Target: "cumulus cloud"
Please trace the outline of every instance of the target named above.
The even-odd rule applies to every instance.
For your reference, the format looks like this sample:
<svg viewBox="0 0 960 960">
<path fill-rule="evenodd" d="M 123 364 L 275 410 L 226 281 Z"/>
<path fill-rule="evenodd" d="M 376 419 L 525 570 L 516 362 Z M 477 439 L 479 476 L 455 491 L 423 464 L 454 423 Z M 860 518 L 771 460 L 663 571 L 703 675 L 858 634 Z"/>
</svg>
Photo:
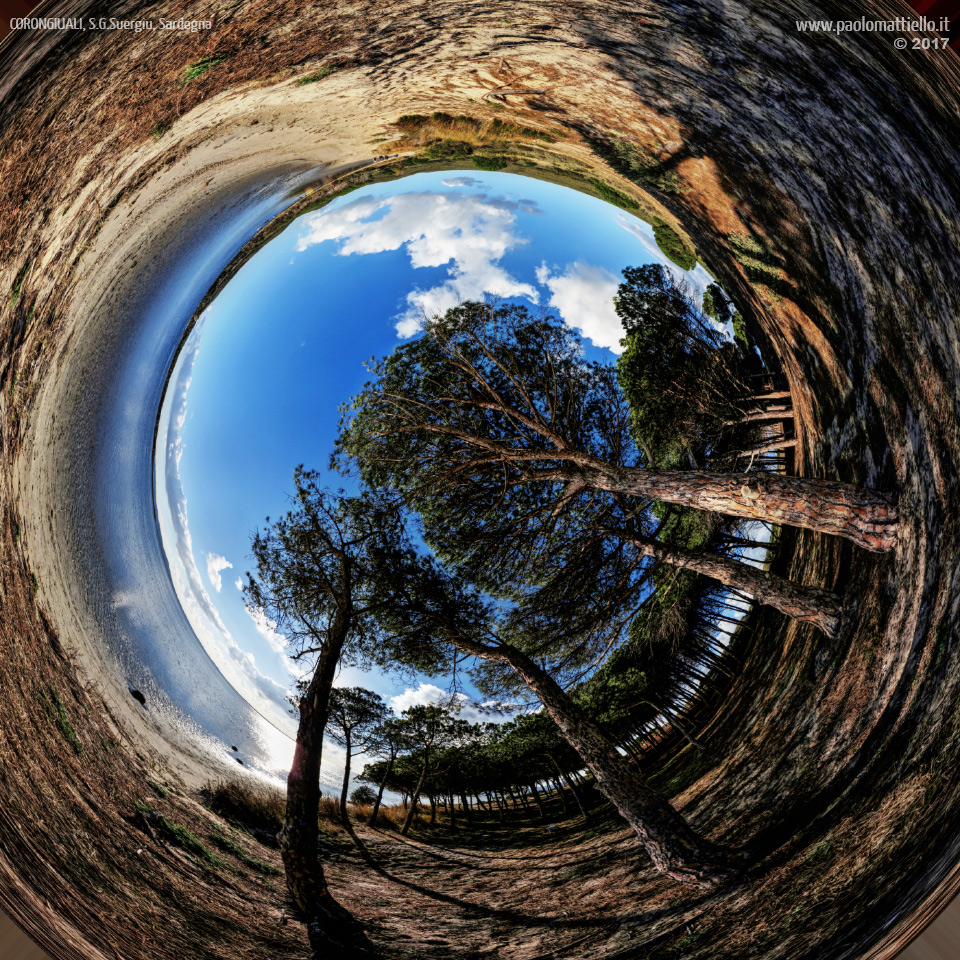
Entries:
<svg viewBox="0 0 960 960">
<path fill-rule="evenodd" d="M 242 577 L 238 577 L 236 581 L 234 581 L 234 585 L 238 591 L 243 591 L 243 582 Z"/>
<path fill-rule="evenodd" d="M 414 269 L 447 266 L 447 280 L 434 286 L 414 289 L 406 298 L 406 308 L 396 317 L 396 330 L 401 338 L 413 337 L 422 327 L 424 319 L 447 311 L 462 301 L 482 299 L 486 294 L 508 297 L 524 297 L 537 304 L 539 295 L 535 287 L 512 276 L 500 263 L 507 252 L 527 241 L 516 233 L 516 213 L 536 210 L 529 200 L 519 201 L 479 194 L 456 191 L 445 193 L 410 193 L 381 198 L 373 197 L 361 198 L 333 210 L 323 210 L 303 218 L 305 229 L 295 245 L 298 252 L 328 240 L 338 243 L 337 254 L 345 256 L 405 250 Z"/>
<path fill-rule="evenodd" d="M 549 305 L 557 311 L 568 326 L 576 329 L 598 347 L 605 347 L 618 354 L 622 352 L 620 341 L 625 333 L 612 304 L 620 281 L 618 277 L 607 269 L 578 260 L 566 266 L 562 273 L 553 273 L 544 263 L 536 270 L 537 281 L 550 290 Z"/>
<path fill-rule="evenodd" d="M 225 569 L 232 568 L 233 565 L 224 557 L 215 553 L 208 553 L 206 566 L 208 578 L 211 584 L 218 593 L 221 592 L 222 584 L 221 572 Z"/>
<path fill-rule="evenodd" d="M 461 718 L 470 722 L 502 722 L 509 718 L 505 714 L 487 713 L 477 708 L 476 702 L 463 693 L 456 693 L 451 697 L 450 693 L 433 684 L 421 681 L 416 689 L 408 687 L 403 693 L 389 698 L 389 705 L 395 714 L 399 715 L 405 710 L 416 705 L 432 705 L 441 704 L 456 713 Z M 485 703 L 479 705 L 484 707 L 492 705 Z"/>
<path fill-rule="evenodd" d="M 459 176 L 445 179 L 441 182 L 444 186 L 453 187 L 468 187 L 481 186 L 482 182 L 478 179 L 470 176 Z"/>
</svg>

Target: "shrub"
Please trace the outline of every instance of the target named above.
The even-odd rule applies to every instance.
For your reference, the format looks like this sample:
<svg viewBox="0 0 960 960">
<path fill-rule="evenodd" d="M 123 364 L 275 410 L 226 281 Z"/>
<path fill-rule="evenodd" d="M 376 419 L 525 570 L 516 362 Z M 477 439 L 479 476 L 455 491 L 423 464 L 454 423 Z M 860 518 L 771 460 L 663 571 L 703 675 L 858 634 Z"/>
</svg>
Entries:
<svg viewBox="0 0 960 960">
<path fill-rule="evenodd" d="M 350 795 L 350 803 L 356 805 L 370 805 L 374 803 L 376 799 L 376 793 L 370 786 L 362 785 L 356 788 Z"/>
<path fill-rule="evenodd" d="M 474 166 L 481 170 L 493 172 L 503 170 L 508 164 L 507 159 L 501 156 L 479 156 L 473 155 L 472 160 Z"/>
<path fill-rule="evenodd" d="M 654 237 L 660 250 L 674 263 L 682 269 L 687 271 L 692 270 L 697 266 L 696 252 L 686 245 L 680 235 L 667 224 L 658 220 L 653 223 Z"/>
<path fill-rule="evenodd" d="M 431 160 L 447 160 L 464 158 L 473 154 L 473 146 L 465 141 L 451 140 L 439 140 L 429 144 L 424 152 L 424 156 Z"/>
</svg>

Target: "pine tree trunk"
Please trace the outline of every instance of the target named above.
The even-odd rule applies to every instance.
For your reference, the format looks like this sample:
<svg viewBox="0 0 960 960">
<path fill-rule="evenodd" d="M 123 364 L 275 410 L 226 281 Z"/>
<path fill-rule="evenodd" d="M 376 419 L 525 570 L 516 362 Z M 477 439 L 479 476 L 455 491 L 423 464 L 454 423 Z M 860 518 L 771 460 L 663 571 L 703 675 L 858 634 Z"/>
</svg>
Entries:
<svg viewBox="0 0 960 960">
<path fill-rule="evenodd" d="M 340 803 L 340 819 L 344 826 L 349 826 L 347 805 L 352 749 L 351 734 L 347 729 L 345 749 L 346 749 L 344 775 L 341 792 Z"/>
<path fill-rule="evenodd" d="M 395 756 L 391 754 L 386 772 L 379 785 L 378 793 L 374 805 L 369 823 L 371 827 L 375 826 L 381 805 L 383 794 L 395 760 Z"/>
<path fill-rule="evenodd" d="M 674 471 L 610 466 L 591 458 L 582 470 L 570 471 L 569 480 L 609 492 L 658 500 L 707 511 L 794 526 L 843 537 L 868 550 L 882 552 L 892 548 L 897 538 L 897 509 L 891 498 L 879 492 L 836 481 L 789 477 L 774 473 L 724 474 L 699 471 Z M 759 495 L 754 498 L 742 492 L 753 483 L 759 486 Z"/>
<path fill-rule="evenodd" d="M 657 869 L 678 882 L 706 888 L 734 874 L 731 853 L 696 834 L 676 810 L 649 785 L 638 769 L 619 753 L 611 740 L 560 687 L 552 677 L 519 649 L 505 643 L 494 647 L 468 642 L 460 645 L 464 651 L 509 664 L 536 695 L 570 744 L 593 773 L 598 788 L 613 804 L 638 835 Z"/>
<path fill-rule="evenodd" d="M 312 678 L 300 701 L 298 733 L 292 765 L 288 776 L 285 817 L 278 839 L 288 891 L 307 928 L 308 936 L 315 956 L 336 957 L 344 948 L 337 938 L 337 927 L 344 919 L 345 912 L 330 894 L 318 854 L 320 789 L 319 780 L 324 730 L 327 722 L 330 695 L 342 647 L 350 627 L 350 610 L 344 610 L 337 618 L 319 658 Z"/>
<path fill-rule="evenodd" d="M 546 822 L 546 814 L 538 791 L 535 784 L 531 782 L 530 789 L 538 809 L 541 822 Z"/>
<path fill-rule="evenodd" d="M 426 753 L 421 773 L 416 789 L 411 797 L 411 802 L 401 830 L 401 835 L 405 837 L 408 833 L 413 819 L 415 815 L 419 801 L 420 794 L 426 777 L 429 759 Z"/>
</svg>

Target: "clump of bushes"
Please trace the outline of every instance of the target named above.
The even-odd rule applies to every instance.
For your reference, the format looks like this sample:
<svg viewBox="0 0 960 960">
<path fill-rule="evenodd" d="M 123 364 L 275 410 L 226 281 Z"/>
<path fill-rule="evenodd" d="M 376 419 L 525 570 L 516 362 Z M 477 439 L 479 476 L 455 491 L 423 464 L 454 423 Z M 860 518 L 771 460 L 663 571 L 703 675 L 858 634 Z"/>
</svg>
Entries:
<svg viewBox="0 0 960 960">
<path fill-rule="evenodd" d="M 247 866 L 261 873 L 272 876 L 278 875 L 281 871 L 273 865 L 252 857 L 246 850 L 230 837 L 220 832 L 216 832 L 212 835 L 211 842 L 222 850 L 232 855 Z"/>
<path fill-rule="evenodd" d="M 655 239 L 660 250 L 674 263 L 682 269 L 686 271 L 692 270 L 696 267 L 697 259 L 695 251 L 689 247 L 674 229 L 661 220 L 655 220 L 652 225 Z"/>
<path fill-rule="evenodd" d="M 424 152 L 424 156 L 431 160 L 447 160 L 464 158 L 472 155 L 474 148 L 470 143 L 458 140 L 438 140 L 428 145 Z"/>
<path fill-rule="evenodd" d="M 472 159 L 474 166 L 481 170 L 493 172 L 503 170 L 508 164 L 507 158 L 500 156 L 478 156 L 474 155 Z"/>
</svg>

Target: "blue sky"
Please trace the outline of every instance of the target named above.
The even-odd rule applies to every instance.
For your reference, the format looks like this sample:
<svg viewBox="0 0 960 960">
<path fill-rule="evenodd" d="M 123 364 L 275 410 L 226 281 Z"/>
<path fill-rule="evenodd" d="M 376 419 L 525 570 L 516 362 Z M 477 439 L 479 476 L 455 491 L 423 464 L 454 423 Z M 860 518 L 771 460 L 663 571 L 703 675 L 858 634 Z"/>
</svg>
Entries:
<svg viewBox="0 0 960 960">
<path fill-rule="evenodd" d="M 296 732 L 284 699 L 297 670 L 284 655 L 284 640 L 263 616 L 244 607 L 240 590 L 252 565 L 249 540 L 256 527 L 286 511 L 296 465 L 327 469 L 339 419 L 338 406 L 355 394 L 368 378 L 363 362 L 384 355 L 419 330 L 422 317 L 491 293 L 550 307 L 582 335 L 587 355 L 613 362 L 622 333 L 611 302 L 624 267 L 665 261 L 645 223 L 602 201 L 560 186 L 509 174 L 441 172 L 362 188 L 297 221 L 250 259 L 204 313 L 180 355 L 164 403 L 157 449 L 157 503 L 163 540 L 180 600 L 203 645 L 228 679 L 269 720 L 290 736 Z M 395 677 L 343 669 L 337 683 L 369 687 L 388 699 L 396 710 L 440 696 L 445 681 L 427 678 L 412 687 Z M 700 266 L 687 278 L 698 300 L 710 278 Z M 333 473 L 331 487 L 343 481 Z"/>
</svg>

